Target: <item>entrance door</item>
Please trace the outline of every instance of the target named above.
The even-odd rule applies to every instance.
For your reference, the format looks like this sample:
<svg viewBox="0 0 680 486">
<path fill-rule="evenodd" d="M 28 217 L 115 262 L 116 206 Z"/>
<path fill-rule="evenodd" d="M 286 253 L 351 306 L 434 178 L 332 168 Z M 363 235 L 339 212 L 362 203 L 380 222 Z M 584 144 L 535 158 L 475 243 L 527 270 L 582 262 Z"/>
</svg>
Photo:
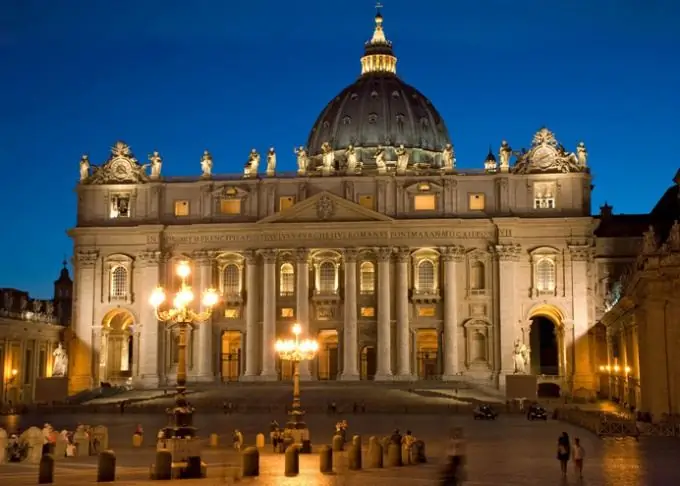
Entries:
<svg viewBox="0 0 680 486">
<path fill-rule="evenodd" d="M 361 379 L 366 380 L 373 380 L 376 373 L 377 365 L 377 356 L 375 348 L 372 346 L 366 346 L 362 349 L 361 358 Z"/>
<path fill-rule="evenodd" d="M 231 382 L 238 381 L 240 375 L 241 363 L 241 332 L 228 330 L 223 332 L 221 346 L 221 376 L 223 382 Z"/>
</svg>

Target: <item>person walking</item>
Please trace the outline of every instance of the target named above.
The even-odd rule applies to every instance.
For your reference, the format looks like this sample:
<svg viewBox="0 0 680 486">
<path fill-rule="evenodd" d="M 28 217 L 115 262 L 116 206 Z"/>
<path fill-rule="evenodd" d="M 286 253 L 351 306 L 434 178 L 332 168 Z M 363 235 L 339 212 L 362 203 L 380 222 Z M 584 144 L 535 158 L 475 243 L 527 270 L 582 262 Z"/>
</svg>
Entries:
<svg viewBox="0 0 680 486">
<path fill-rule="evenodd" d="M 557 458 L 560 463 L 561 470 L 563 477 L 567 475 L 567 465 L 570 458 L 571 452 L 570 440 L 568 434 L 564 431 L 558 439 L 557 444 Z"/>
<path fill-rule="evenodd" d="M 580 438 L 575 438 L 574 443 L 572 449 L 574 465 L 576 473 L 580 479 L 583 477 L 582 469 L 583 471 L 583 463 L 585 452 L 580 442 Z"/>
</svg>

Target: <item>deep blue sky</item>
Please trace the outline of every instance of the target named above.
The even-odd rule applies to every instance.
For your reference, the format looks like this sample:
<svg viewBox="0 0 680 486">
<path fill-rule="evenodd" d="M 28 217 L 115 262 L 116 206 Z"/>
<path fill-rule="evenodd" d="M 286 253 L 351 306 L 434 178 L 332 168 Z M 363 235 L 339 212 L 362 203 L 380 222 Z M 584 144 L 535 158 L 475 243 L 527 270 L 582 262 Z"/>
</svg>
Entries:
<svg viewBox="0 0 680 486">
<path fill-rule="evenodd" d="M 119 0 L 115 2 L 83 0 L 4 0 L 0 9 L 0 157 L 3 173 L 3 236 L 0 240 L 0 287 L 24 288 L 41 297 L 49 297 L 63 257 L 73 251 L 65 230 L 75 224 L 75 187 L 81 153 L 88 153 L 94 164 L 103 162 L 116 139 L 126 140 L 141 161 L 155 148 L 164 155 L 164 175 L 199 174 L 199 160 L 204 148 L 213 152 L 216 172 L 240 171 L 250 149 L 276 146 L 282 169 L 294 169 L 293 146 L 304 144 L 315 118 L 327 102 L 358 75 L 363 44 L 372 34 L 374 5 L 370 0 L 319 1 Z M 586 142 L 594 175 L 594 212 L 607 199 L 618 212 L 647 212 L 670 183 L 678 166 L 680 88 L 680 3 L 676 0 L 517 0 L 441 1 L 384 0 L 385 28 L 399 58 L 398 73 L 428 96 L 443 115 L 454 141 L 460 166 L 480 167 L 491 143 L 495 151 L 504 137 L 516 148 L 529 145 L 535 131 L 546 124 L 570 151 L 581 138 Z"/>
</svg>

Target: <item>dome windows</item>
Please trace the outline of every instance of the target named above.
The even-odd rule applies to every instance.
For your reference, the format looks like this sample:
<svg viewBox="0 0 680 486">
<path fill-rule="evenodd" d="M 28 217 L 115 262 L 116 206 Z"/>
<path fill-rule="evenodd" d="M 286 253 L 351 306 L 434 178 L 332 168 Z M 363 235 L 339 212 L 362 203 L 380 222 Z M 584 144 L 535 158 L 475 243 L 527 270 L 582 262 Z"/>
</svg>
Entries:
<svg viewBox="0 0 680 486">
<path fill-rule="evenodd" d="M 325 128 L 326 129 L 330 127 L 330 124 L 328 120 L 325 120 L 322 125 L 324 129 Z"/>
<path fill-rule="evenodd" d="M 377 99 L 378 97 L 378 92 L 375 90 L 373 90 L 370 95 L 372 99 Z"/>
<path fill-rule="evenodd" d="M 356 100 L 360 97 L 359 96 L 357 93 L 352 93 L 350 96 L 350 99 L 352 100 Z"/>
<path fill-rule="evenodd" d="M 370 124 L 374 124 L 377 122 L 378 118 L 378 114 L 376 113 L 370 113 L 368 116 L 368 121 Z"/>
<path fill-rule="evenodd" d="M 398 91 L 393 91 L 391 95 L 393 99 L 399 99 L 400 97 L 400 95 Z"/>
<path fill-rule="evenodd" d="M 342 119 L 343 126 L 344 125 L 350 125 L 351 123 L 351 117 L 347 115 L 345 115 Z"/>
</svg>

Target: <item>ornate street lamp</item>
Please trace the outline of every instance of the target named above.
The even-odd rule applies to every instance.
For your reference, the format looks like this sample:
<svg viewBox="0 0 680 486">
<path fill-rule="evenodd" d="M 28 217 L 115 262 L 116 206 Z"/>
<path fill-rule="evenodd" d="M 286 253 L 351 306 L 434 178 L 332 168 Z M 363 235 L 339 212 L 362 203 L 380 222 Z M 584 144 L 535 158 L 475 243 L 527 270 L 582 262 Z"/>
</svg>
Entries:
<svg viewBox="0 0 680 486">
<path fill-rule="evenodd" d="M 313 359 L 318 350 L 318 343 L 313 340 L 307 339 L 300 341 L 301 328 L 300 324 L 295 323 L 292 328 L 294 339 L 282 340 L 278 340 L 275 344 L 275 350 L 283 361 L 291 361 L 293 369 L 293 395 L 292 408 L 289 414 L 291 418 L 285 428 L 292 430 L 302 430 L 306 429 L 306 424 L 301 420 L 305 413 L 301 408 L 300 395 L 300 379 L 299 366 L 301 361 Z M 296 441 L 300 441 L 301 433 Z"/>
<path fill-rule="evenodd" d="M 167 411 L 172 421 L 165 430 L 167 439 L 193 439 L 197 433 L 193 423 L 193 409 L 188 403 L 185 396 L 187 375 L 186 352 L 186 336 L 189 325 L 203 323 L 211 317 L 213 308 L 219 299 L 216 289 L 208 289 L 203 293 L 202 303 L 206 310 L 199 312 L 189 308 L 194 299 L 193 291 L 187 283 L 187 279 L 191 271 L 188 262 L 184 261 L 178 264 L 176 268 L 176 274 L 181 280 L 179 289 L 174 296 L 171 307 L 164 310 L 159 309 L 166 300 L 166 291 L 160 286 L 153 291 L 149 303 L 154 307 L 156 316 L 159 321 L 170 323 L 177 326 L 179 332 L 178 341 L 178 363 L 175 408 Z M 200 457 L 198 450 L 186 445 L 173 444 L 171 440 L 171 446 L 173 454 L 173 462 L 186 462 L 190 458 Z M 174 459 L 175 452 L 185 457 Z M 209 349 L 202 352 L 210 352 Z"/>
</svg>

